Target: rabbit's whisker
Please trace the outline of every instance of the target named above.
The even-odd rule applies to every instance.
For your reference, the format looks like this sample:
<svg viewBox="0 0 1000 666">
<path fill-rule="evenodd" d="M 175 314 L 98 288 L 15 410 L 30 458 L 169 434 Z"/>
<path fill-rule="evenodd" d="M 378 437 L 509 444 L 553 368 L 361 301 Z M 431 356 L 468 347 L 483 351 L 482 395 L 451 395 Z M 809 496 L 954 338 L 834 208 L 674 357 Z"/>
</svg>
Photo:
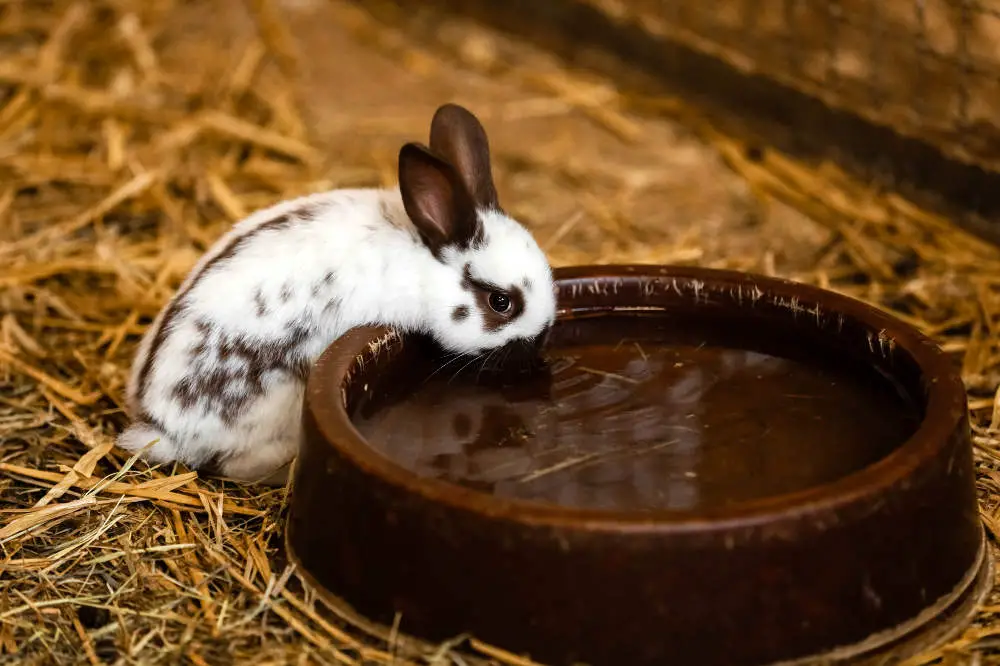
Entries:
<svg viewBox="0 0 1000 666">
<path fill-rule="evenodd" d="M 459 360 L 468 355 L 467 353 L 459 353 L 456 352 L 449 354 L 450 358 L 447 361 L 437 368 L 424 379 L 424 384 L 444 369 L 456 361 Z"/>
<path fill-rule="evenodd" d="M 481 377 L 482 373 L 487 367 L 491 358 L 497 353 L 498 349 L 493 349 L 485 358 L 478 371 L 476 380 L 478 384 Z"/>
<path fill-rule="evenodd" d="M 464 365 L 455 373 L 452 376 L 448 381 L 449 384 L 456 378 L 467 368 L 478 360 L 484 355 L 478 354 L 473 357 L 469 362 Z"/>
</svg>

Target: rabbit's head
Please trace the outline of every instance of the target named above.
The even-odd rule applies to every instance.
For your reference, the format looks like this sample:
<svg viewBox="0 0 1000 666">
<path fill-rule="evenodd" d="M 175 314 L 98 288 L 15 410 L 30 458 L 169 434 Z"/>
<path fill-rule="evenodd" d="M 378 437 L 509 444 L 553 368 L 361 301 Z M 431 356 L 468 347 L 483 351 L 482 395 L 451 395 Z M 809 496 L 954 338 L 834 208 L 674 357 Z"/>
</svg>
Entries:
<svg viewBox="0 0 1000 666">
<path fill-rule="evenodd" d="M 479 355 L 502 348 L 532 350 L 542 346 L 555 317 L 555 296 L 551 269 L 546 257 L 528 230 L 501 209 L 492 177 L 488 141 L 482 125 L 468 110 L 450 103 L 439 108 L 432 121 L 429 146 L 408 142 L 399 153 L 399 180 L 404 209 L 436 264 L 425 295 L 429 333 L 449 351 Z"/>
</svg>

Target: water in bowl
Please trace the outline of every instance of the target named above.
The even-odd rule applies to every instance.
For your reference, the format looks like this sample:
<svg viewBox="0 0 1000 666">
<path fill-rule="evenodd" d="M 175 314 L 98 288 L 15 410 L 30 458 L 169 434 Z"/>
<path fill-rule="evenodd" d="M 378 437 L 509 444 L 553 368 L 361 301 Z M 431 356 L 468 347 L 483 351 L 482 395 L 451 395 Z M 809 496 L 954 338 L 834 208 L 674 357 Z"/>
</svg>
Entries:
<svg viewBox="0 0 1000 666">
<path fill-rule="evenodd" d="M 417 473 L 504 497 L 595 509 L 696 511 L 794 492 L 835 480 L 876 462 L 904 442 L 919 425 L 920 411 L 899 387 L 868 364 L 847 362 L 842 355 L 755 329 L 751 323 L 736 326 L 672 317 L 601 316 L 558 323 L 547 356 L 549 370 L 530 379 L 497 384 L 470 361 L 421 363 L 411 359 L 384 378 L 352 412 L 356 428 L 378 452 Z"/>
</svg>

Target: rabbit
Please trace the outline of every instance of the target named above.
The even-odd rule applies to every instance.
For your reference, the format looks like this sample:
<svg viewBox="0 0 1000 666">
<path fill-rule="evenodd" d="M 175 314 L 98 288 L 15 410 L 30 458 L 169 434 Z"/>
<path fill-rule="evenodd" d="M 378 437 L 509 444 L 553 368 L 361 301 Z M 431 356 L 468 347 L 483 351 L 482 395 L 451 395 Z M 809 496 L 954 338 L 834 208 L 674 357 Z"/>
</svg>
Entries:
<svg viewBox="0 0 1000 666">
<path fill-rule="evenodd" d="M 428 145 L 410 141 L 398 152 L 398 187 L 338 189 L 285 201 L 253 213 L 233 226 L 199 260 L 141 338 L 126 387 L 126 412 L 132 422 L 118 436 L 118 447 L 156 464 L 176 462 L 238 481 L 283 485 L 300 443 L 303 390 L 311 366 L 334 340 L 357 325 L 380 325 L 427 335 L 447 353 L 483 358 L 500 349 L 527 351 L 537 357 L 555 320 L 556 296 L 551 265 L 529 231 L 500 207 L 492 176 L 488 138 L 478 119 L 468 109 L 452 103 L 439 106 L 432 118 Z"/>
</svg>

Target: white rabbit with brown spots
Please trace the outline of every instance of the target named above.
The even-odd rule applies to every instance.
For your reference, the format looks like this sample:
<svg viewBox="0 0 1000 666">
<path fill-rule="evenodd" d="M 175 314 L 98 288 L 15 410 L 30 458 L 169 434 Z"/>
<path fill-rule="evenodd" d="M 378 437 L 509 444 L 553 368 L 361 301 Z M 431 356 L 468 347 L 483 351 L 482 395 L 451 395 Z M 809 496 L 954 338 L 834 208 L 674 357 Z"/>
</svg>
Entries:
<svg viewBox="0 0 1000 666">
<path fill-rule="evenodd" d="M 432 119 L 429 146 L 408 142 L 399 152 L 398 188 L 336 190 L 287 201 L 254 213 L 235 225 L 208 250 L 154 320 L 140 343 L 127 388 L 127 409 L 132 422 L 117 440 L 120 447 L 131 452 L 142 450 L 151 463 L 179 462 L 241 480 L 282 483 L 300 444 L 302 403 L 306 378 L 312 364 L 333 341 L 354 326 L 383 324 L 404 332 L 426 333 L 449 352 L 477 357 L 508 346 L 535 347 L 542 343 L 555 318 L 555 299 L 550 264 L 529 232 L 500 208 L 493 182 L 487 136 L 479 121 L 465 108 L 449 103 L 439 108 Z"/>
</svg>

